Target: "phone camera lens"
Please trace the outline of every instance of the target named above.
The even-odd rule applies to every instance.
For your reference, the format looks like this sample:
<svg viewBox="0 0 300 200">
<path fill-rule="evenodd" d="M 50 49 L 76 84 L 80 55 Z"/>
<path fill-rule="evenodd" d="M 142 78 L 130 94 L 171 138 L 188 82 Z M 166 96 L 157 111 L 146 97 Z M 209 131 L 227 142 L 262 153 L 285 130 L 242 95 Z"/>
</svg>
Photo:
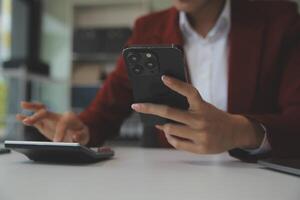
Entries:
<svg viewBox="0 0 300 200">
<path fill-rule="evenodd" d="M 146 53 L 146 57 L 148 58 L 152 58 L 153 57 L 151 53 Z"/>
<path fill-rule="evenodd" d="M 140 56 L 137 54 L 130 54 L 128 57 L 129 62 L 131 63 L 135 63 L 139 61 Z"/>
<path fill-rule="evenodd" d="M 146 67 L 149 69 L 153 69 L 155 67 L 155 63 L 153 61 L 149 61 L 145 63 Z"/>
<path fill-rule="evenodd" d="M 132 69 L 133 73 L 138 74 L 136 75 L 140 75 L 143 71 L 144 70 L 142 66 L 138 65 L 135 65 Z"/>
</svg>

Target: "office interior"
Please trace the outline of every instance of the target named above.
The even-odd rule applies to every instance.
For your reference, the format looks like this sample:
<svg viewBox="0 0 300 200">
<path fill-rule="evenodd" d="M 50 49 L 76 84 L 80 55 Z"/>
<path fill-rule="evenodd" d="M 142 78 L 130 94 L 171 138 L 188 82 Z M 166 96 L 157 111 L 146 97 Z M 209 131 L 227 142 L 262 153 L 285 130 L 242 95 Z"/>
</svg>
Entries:
<svg viewBox="0 0 300 200">
<path fill-rule="evenodd" d="M 0 140 L 9 139 L 42 140 L 36 132 L 32 139 L 30 134 L 36 130 L 25 127 L 15 120 L 15 114 L 22 112 L 19 104 L 21 100 L 36 102 L 42 102 L 47 105 L 48 109 L 55 112 L 73 111 L 77 113 L 81 112 L 91 101 L 107 76 L 114 69 L 116 60 L 121 53 L 123 46 L 130 35 L 134 21 L 138 17 L 145 14 L 170 7 L 172 1 L 144 0 L 61 0 L 1 0 L 0 25 L 1 35 L 0 50 L 1 79 L 0 116 Z M 124 124 L 121 129 L 120 140 L 139 142 L 144 129 L 137 115 L 133 114 Z"/>
<path fill-rule="evenodd" d="M 88 106 L 108 76 L 115 68 L 116 61 L 121 54 L 125 43 L 131 34 L 135 20 L 140 16 L 172 7 L 172 0 L 0 0 L 0 149 L 4 140 L 47 141 L 35 128 L 25 126 L 16 119 L 16 113 L 31 114 L 21 109 L 20 101 L 43 102 L 50 111 L 61 113 L 70 111 L 79 113 Z M 118 137 L 107 142 L 115 151 L 115 157 L 111 160 L 90 165 L 42 163 L 34 163 L 14 152 L 9 155 L 0 155 L 0 200 L 29 199 L 43 199 L 47 200 L 62 199 L 161 199 L 234 199 L 259 200 L 300 199 L 300 181 L 299 177 L 264 169 L 256 164 L 243 162 L 228 155 L 198 155 L 181 151 L 172 151 L 146 147 L 154 147 L 148 133 L 152 131 L 143 125 L 138 114 L 134 112 L 123 124 Z M 300 0 L 292 0 L 297 2 L 300 11 Z"/>
<path fill-rule="evenodd" d="M 125 43 L 130 35 L 136 18 L 143 15 L 168 8 L 172 5 L 172 0 L 112 0 L 1 0 L 0 7 L 0 91 L 0 142 L 6 139 L 31 140 L 44 140 L 35 130 L 29 127 L 25 127 L 15 119 L 15 114 L 25 112 L 20 108 L 19 101 L 43 102 L 50 111 L 62 113 L 68 111 L 79 113 L 90 103 L 110 72 L 114 69 L 116 61 L 120 54 Z M 118 139 L 139 144 L 148 128 L 143 127 L 137 114 L 133 113 L 131 117 L 126 120 L 121 129 Z M 300 0 L 294 0 L 299 4 Z"/>
<path fill-rule="evenodd" d="M 121 53 L 123 46 L 130 35 L 135 19 L 140 16 L 167 8 L 172 5 L 172 0 L 161 1 L 155 0 L 61 0 L 1 0 L 0 7 L 0 87 L 0 140 L 9 139 L 32 139 L 23 137 L 29 135 L 36 130 L 24 126 L 15 120 L 16 113 L 23 112 L 20 107 L 19 102 L 23 100 L 37 102 L 43 102 L 51 111 L 60 113 L 68 111 L 81 112 L 91 101 L 107 76 L 114 69 L 116 60 Z M 138 116 L 134 113 L 122 126 L 119 139 L 127 141 L 139 141 L 147 130 L 143 127 Z M 40 140 L 39 134 L 35 133 L 34 139 Z M 300 0 L 296 0 L 299 4 Z"/>
</svg>

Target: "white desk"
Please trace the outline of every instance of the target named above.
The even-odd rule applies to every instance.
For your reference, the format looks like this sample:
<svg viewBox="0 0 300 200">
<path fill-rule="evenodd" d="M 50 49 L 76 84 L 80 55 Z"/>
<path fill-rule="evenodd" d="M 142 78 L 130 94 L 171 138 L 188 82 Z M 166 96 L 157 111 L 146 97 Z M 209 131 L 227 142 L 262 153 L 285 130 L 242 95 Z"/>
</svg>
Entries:
<svg viewBox="0 0 300 200">
<path fill-rule="evenodd" d="M 200 156 L 173 150 L 146 149 L 131 147 L 115 147 L 116 155 L 113 160 L 82 166 L 38 164 L 28 161 L 22 154 L 14 153 L 0 156 L 0 200 L 97 200 L 156 200 L 160 199 L 167 200 L 191 200 L 195 199 L 204 200 L 232 200 L 236 199 L 243 200 L 300 200 L 300 178 L 263 169 L 259 165 L 243 163 L 230 157 L 226 154 L 218 156 Z"/>
</svg>

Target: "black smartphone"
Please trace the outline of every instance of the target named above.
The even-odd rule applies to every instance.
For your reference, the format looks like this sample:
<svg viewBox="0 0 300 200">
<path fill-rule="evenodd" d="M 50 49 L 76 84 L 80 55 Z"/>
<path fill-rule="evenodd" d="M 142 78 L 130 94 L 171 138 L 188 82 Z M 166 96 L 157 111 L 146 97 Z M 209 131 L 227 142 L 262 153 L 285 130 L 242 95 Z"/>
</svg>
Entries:
<svg viewBox="0 0 300 200">
<path fill-rule="evenodd" d="M 172 44 L 173 45 L 149 45 L 129 46 L 123 50 L 123 55 L 127 68 L 130 81 L 132 85 L 134 98 L 135 103 L 148 103 L 163 104 L 172 107 L 185 110 L 188 109 L 188 103 L 186 97 L 185 97 L 165 86 L 161 79 L 162 75 L 167 75 L 186 82 L 185 60 L 183 51 L 180 47 Z M 170 122 L 170 120 L 153 115 L 141 114 L 142 122 L 146 125 L 161 125 Z"/>
</svg>

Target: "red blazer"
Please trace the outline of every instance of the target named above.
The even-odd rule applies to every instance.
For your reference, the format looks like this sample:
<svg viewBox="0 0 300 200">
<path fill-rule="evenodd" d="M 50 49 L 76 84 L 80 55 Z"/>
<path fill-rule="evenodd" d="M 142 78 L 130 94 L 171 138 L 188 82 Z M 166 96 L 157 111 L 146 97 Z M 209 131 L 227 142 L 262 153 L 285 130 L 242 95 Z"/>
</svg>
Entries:
<svg viewBox="0 0 300 200">
<path fill-rule="evenodd" d="M 232 0 L 232 25 L 230 33 L 229 83 L 228 96 L 228 112 L 247 116 L 265 125 L 267 129 L 267 135 L 272 148 L 272 154 L 278 156 L 300 156 L 300 18 L 297 12 L 297 4 L 283 1 L 266 1 Z M 90 129 L 91 133 L 91 140 L 90 145 L 98 145 L 103 143 L 105 139 L 114 137 L 118 134 L 121 123 L 131 112 L 130 106 L 133 102 L 132 90 L 127 75 L 124 61 L 120 56 L 115 70 L 110 75 L 92 103 L 79 116 Z M 132 36 L 127 44 L 169 44 L 173 43 L 183 45 L 183 41 L 179 26 L 178 11 L 174 8 L 148 15 L 140 18 L 136 21 Z M 229 153 L 244 160 L 252 157 L 242 150 L 235 149 Z"/>
</svg>

